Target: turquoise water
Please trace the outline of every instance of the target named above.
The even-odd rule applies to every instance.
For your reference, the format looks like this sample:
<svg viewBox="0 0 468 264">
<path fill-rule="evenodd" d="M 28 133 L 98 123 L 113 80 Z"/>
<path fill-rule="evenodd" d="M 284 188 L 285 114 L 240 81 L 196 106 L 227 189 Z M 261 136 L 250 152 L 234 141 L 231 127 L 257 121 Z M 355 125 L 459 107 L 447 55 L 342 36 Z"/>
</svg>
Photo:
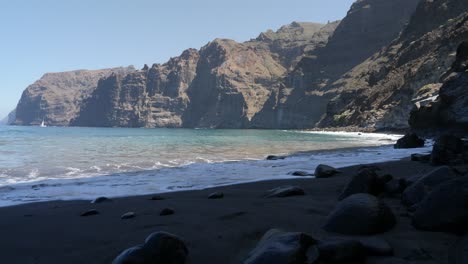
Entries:
<svg viewBox="0 0 468 264">
<path fill-rule="evenodd" d="M 265 130 L 223 130 L 157 129 L 95 128 L 21 127 L 5 126 L 0 128 L 0 199 L 6 204 L 55 199 L 72 199 L 92 197 L 99 194 L 113 196 L 148 193 L 179 189 L 201 188 L 209 186 L 273 178 L 289 177 L 286 170 L 299 169 L 313 170 L 313 162 L 310 167 L 289 161 L 280 167 L 271 166 L 274 163 L 264 161 L 265 156 L 273 154 L 279 155 L 314 150 L 330 150 L 349 147 L 358 147 L 379 146 L 393 143 L 396 137 L 390 135 L 334 133 L 307 133 L 299 131 Z M 310 160 L 320 156 L 324 160 L 337 161 L 340 154 L 318 153 L 306 156 Z M 357 160 L 350 158 L 347 163 Z M 357 155 L 356 151 L 349 154 Z"/>
</svg>

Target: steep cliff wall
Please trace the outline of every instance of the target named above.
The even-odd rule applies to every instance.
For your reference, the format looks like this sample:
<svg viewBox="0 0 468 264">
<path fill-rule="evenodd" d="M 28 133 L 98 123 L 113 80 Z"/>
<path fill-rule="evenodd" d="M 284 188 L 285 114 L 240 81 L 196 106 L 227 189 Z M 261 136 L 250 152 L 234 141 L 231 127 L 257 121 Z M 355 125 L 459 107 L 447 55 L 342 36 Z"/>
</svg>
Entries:
<svg viewBox="0 0 468 264">
<path fill-rule="evenodd" d="M 392 128 L 407 128 L 409 115 L 415 103 L 436 97 L 441 84 L 439 78 L 449 69 L 455 58 L 455 52 L 459 44 L 468 38 L 467 12 L 468 6 L 464 0 L 422 0 L 412 17 L 410 22 L 400 36 L 387 47 L 350 71 L 332 85 L 337 88 L 339 95 L 332 99 L 327 108 L 327 114 L 319 125 L 323 127 L 333 127 L 355 126 L 379 129 Z"/>
<path fill-rule="evenodd" d="M 90 95 L 97 85 L 99 79 L 107 76 L 113 72 L 123 73 L 132 70 L 131 66 L 130 68 L 116 68 L 90 71 L 84 70 L 56 73 L 47 73 L 42 78 L 31 85 L 24 91 L 16 109 L 16 117 L 13 123 L 15 125 L 38 125 L 44 120 L 48 125 L 55 126 L 65 126 L 69 125 L 71 119 L 75 117 L 79 110 L 83 99 Z"/>
<path fill-rule="evenodd" d="M 419 0 L 397 0 L 393 1 L 379 0 L 359 0 L 354 3 L 347 15 L 338 26 L 326 45 L 309 52 L 302 58 L 295 68 L 285 79 L 282 85 L 272 93 L 265 108 L 255 117 L 251 125 L 253 127 L 295 128 L 310 128 L 315 126 L 325 112 L 328 101 L 335 96 L 337 91 L 333 83 L 352 69 L 389 44 L 397 37 L 411 17 Z"/>
</svg>

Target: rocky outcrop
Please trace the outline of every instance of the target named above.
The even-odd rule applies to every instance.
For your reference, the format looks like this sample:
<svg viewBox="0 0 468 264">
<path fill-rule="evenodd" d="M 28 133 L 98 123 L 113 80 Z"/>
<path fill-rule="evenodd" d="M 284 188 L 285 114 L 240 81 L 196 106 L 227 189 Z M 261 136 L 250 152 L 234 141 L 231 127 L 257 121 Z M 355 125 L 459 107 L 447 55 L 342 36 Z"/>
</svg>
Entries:
<svg viewBox="0 0 468 264">
<path fill-rule="evenodd" d="M 189 101 L 187 94 L 187 89 L 195 77 L 199 54 L 197 50 L 191 49 L 183 52 L 181 56 L 173 58 L 163 65 L 155 64 L 150 68 L 146 66 L 140 70 L 136 70 L 126 74 L 114 73 L 107 77 L 100 80 L 97 87 L 83 103 L 82 107 L 76 118 L 72 120 L 71 126 L 125 127 L 180 127 L 182 123 L 182 115 L 186 109 Z"/>
<path fill-rule="evenodd" d="M 15 109 L 9 113 L 4 119 L 0 120 L 0 125 L 9 125 L 13 123 L 15 121 L 16 117 L 16 109 Z"/>
<path fill-rule="evenodd" d="M 39 125 L 44 120 L 47 125 L 56 126 L 68 126 L 73 118 L 75 118 L 80 109 L 83 99 L 89 96 L 96 87 L 99 80 L 100 79 L 109 75 L 113 72 L 120 73 L 124 73 L 134 69 L 131 67 L 126 68 L 118 68 L 88 71 L 90 70 L 81 70 L 68 72 L 54 73 L 47 73 L 42 78 L 31 85 L 24 91 L 16 109 L 16 116 L 13 125 Z"/>
<path fill-rule="evenodd" d="M 413 130 L 429 133 L 436 131 L 440 133 L 447 133 L 466 134 L 468 131 L 468 89 L 465 88 L 468 87 L 468 41 L 464 41 L 458 46 L 456 58 L 450 69 L 443 77 L 442 83 L 438 85 L 440 89 L 438 98 L 433 102 L 413 108 L 410 116 L 409 123 Z"/>
<path fill-rule="evenodd" d="M 367 59 L 374 53 L 379 51 L 397 37 L 409 19 L 414 10 L 418 0 L 399 0 L 395 1 L 373 0 L 361 0 L 354 3 L 347 15 L 338 26 L 325 46 L 309 52 L 303 57 L 295 68 L 271 95 L 262 111 L 254 117 L 251 126 L 256 127 L 291 128 L 309 128 L 315 126 L 327 109 L 327 104 L 336 94 L 338 85 L 333 85 L 336 81 L 354 67 Z"/>
<path fill-rule="evenodd" d="M 419 4 L 409 23 L 399 37 L 388 46 L 348 72 L 333 85 L 340 88 L 340 93 L 327 105 L 327 115 L 320 121 L 320 126 L 351 126 L 370 127 L 375 129 L 396 128 L 407 128 L 411 109 L 415 105 L 424 105 L 437 97 L 439 86 L 439 79 L 455 60 L 455 52 L 459 44 L 463 42 L 468 34 L 468 7 L 464 0 L 423 0 Z"/>
</svg>

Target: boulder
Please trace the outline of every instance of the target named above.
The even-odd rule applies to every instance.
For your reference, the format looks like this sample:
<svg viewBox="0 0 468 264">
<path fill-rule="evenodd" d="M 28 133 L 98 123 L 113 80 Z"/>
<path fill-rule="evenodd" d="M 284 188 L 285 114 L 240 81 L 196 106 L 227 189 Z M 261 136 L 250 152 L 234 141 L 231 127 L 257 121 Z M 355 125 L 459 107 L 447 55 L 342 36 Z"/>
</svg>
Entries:
<svg viewBox="0 0 468 264">
<path fill-rule="evenodd" d="M 351 195 L 359 193 L 366 193 L 374 195 L 378 195 L 384 191 L 385 187 L 385 180 L 381 179 L 374 170 L 366 168 L 359 170 L 357 174 L 355 174 L 345 187 L 338 199 L 342 200 Z"/>
<path fill-rule="evenodd" d="M 464 176 L 459 178 L 445 182 L 437 186 L 418 206 L 412 218 L 412 224 L 419 229 L 431 231 L 445 231 L 458 233 L 462 233 L 468 231 L 468 176 Z"/>
<path fill-rule="evenodd" d="M 335 168 L 327 165 L 321 164 L 317 166 L 317 167 L 314 174 L 316 178 L 327 178 L 332 176 L 336 174 L 342 172 Z"/>
<path fill-rule="evenodd" d="M 124 214 L 121 216 L 121 219 L 125 220 L 128 219 L 134 218 L 136 215 L 134 212 L 128 212 Z"/>
<path fill-rule="evenodd" d="M 435 187 L 443 182 L 450 180 L 455 178 L 456 176 L 452 169 L 446 166 L 444 166 L 435 169 L 420 178 L 403 192 L 402 198 L 402 202 L 406 205 L 410 207 L 422 201 Z"/>
<path fill-rule="evenodd" d="M 385 240 L 381 238 L 375 237 L 358 237 L 360 238 L 356 238 L 364 247 L 365 248 L 368 255 L 377 256 L 388 256 L 393 255 L 393 249 L 391 245 Z"/>
<path fill-rule="evenodd" d="M 147 237 L 144 244 L 130 248 L 124 251 L 118 256 L 115 259 L 112 263 L 115 264 L 153 264 L 157 263 L 172 264 L 184 264 L 188 255 L 188 250 L 184 242 L 176 236 L 165 232 L 156 232 Z"/>
<path fill-rule="evenodd" d="M 160 216 L 166 216 L 175 214 L 175 211 L 173 209 L 169 208 L 164 208 L 162 211 L 161 209 Z"/>
<path fill-rule="evenodd" d="M 105 197 L 99 197 L 90 202 L 93 204 L 95 204 L 107 202 L 111 202 L 113 201 L 109 198 Z"/>
<path fill-rule="evenodd" d="M 224 193 L 222 192 L 213 192 L 215 193 L 211 193 L 208 197 L 208 199 L 220 199 L 224 198 Z"/>
<path fill-rule="evenodd" d="M 354 240 L 340 239 L 328 239 L 318 244 L 317 248 L 319 252 L 319 261 L 326 263 L 341 263 L 356 262 L 361 263 L 367 258 L 366 250 L 362 244 L 358 241 Z"/>
<path fill-rule="evenodd" d="M 281 198 L 295 196 L 300 196 L 305 195 L 305 191 L 301 188 L 296 186 L 283 186 L 276 188 L 268 191 L 268 192 L 265 197 L 268 198 Z"/>
<path fill-rule="evenodd" d="M 99 213 L 96 209 L 91 209 L 86 211 L 80 214 L 82 215 L 80 216 L 84 217 L 96 215 L 100 214 Z"/>
<path fill-rule="evenodd" d="M 395 149 L 400 149 L 415 148 L 419 148 L 424 147 L 425 141 L 417 136 L 415 133 L 411 133 L 407 134 L 398 140 L 394 146 Z"/>
<path fill-rule="evenodd" d="M 304 264 L 307 260 L 307 252 L 310 247 L 316 243 L 316 240 L 304 233 L 294 232 L 286 232 L 275 229 L 271 229 L 265 234 L 255 248 L 250 253 L 247 258 L 243 263 L 246 264 Z"/>
<path fill-rule="evenodd" d="M 396 222 L 395 216 L 389 207 L 384 202 L 369 194 L 359 193 L 350 196 L 339 203 L 329 215 L 323 228 L 328 231 L 348 235 L 370 235 L 385 232 L 392 228 Z"/>
<path fill-rule="evenodd" d="M 436 165 L 452 165 L 463 164 L 463 159 L 464 145 L 463 141 L 459 138 L 451 135 L 443 135 L 436 139 L 436 141 L 434 144 L 431 156 L 431 164 Z"/>
</svg>

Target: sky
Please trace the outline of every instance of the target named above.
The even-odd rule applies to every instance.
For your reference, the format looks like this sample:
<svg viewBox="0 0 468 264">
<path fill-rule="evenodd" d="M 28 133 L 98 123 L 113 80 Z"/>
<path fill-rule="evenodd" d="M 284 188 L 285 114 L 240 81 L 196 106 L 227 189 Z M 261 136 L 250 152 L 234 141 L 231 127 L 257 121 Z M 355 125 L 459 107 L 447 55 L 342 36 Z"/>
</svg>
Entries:
<svg viewBox="0 0 468 264">
<path fill-rule="evenodd" d="M 178 55 L 187 48 L 200 48 L 214 38 L 227 38 L 242 42 L 257 37 L 259 33 L 271 29 L 276 30 L 281 26 L 295 21 L 324 23 L 344 18 L 354 0 L 240 0 L 233 1 L 215 0 L 173 0 L 169 1 L 145 0 L 0 0 L 0 118 L 5 116 L 15 108 L 24 89 L 47 72 L 57 72 L 81 69 L 95 69 L 133 65 L 139 69 L 145 64 L 162 63 Z"/>
</svg>

